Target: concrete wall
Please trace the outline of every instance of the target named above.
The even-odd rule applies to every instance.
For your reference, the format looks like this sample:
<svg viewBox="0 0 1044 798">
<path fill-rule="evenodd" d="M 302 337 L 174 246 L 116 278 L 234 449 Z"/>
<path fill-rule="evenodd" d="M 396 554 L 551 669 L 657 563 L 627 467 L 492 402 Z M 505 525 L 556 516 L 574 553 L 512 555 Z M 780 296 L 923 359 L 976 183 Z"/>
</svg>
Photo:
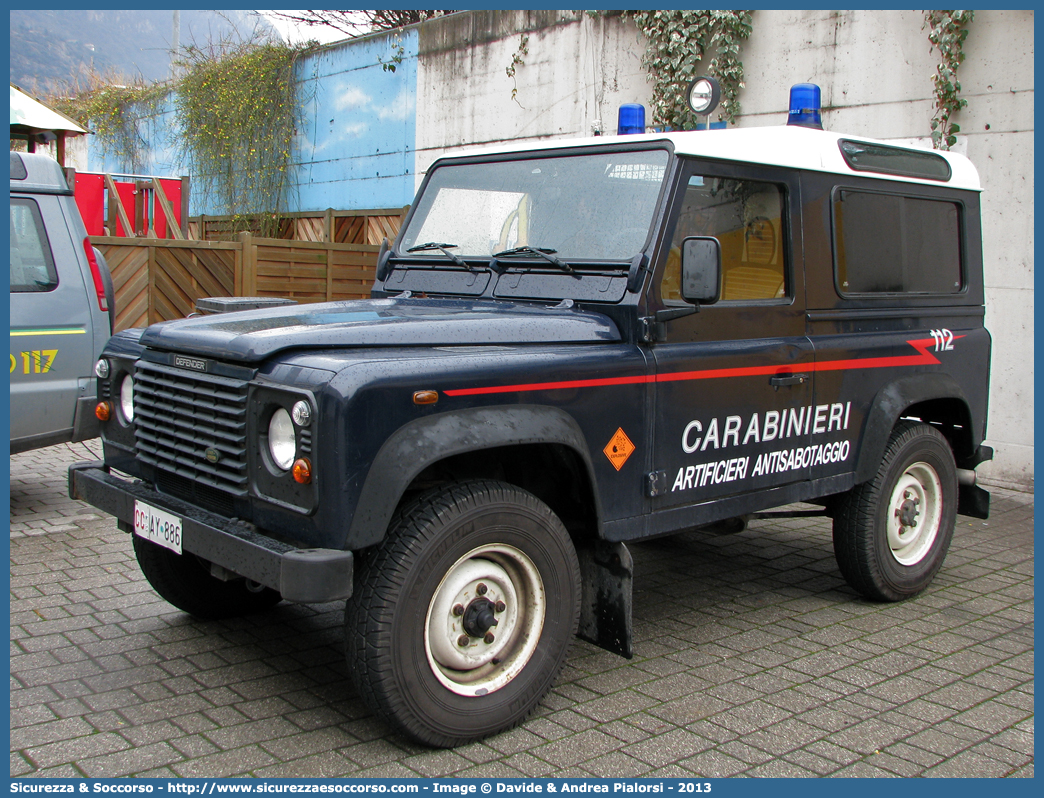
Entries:
<svg viewBox="0 0 1044 798">
<path fill-rule="evenodd" d="M 593 17 L 575 12 L 482 11 L 425 22 L 419 29 L 416 162 L 418 182 L 433 159 L 472 144 L 589 135 L 598 122 L 605 132 L 615 133 L 617 106 L 628 101 L 648 104 L 652 89 L 640 64 L 644 43 L 631 22 L 621 16 Z M 981 176 L 988 327 L 994 338 L 988 442 L 996 448 L 996 460 L 979 468 L 980 474 L 994 483 L 1033 488 L 1033 226 L 1034 43 L 1032 11 L 977 11 L 966 44 L 960 79 L 968 107 L 953 118 L 962 127 L 956 149 L 972 158 Z M 921 11 L 755 11 L 753 33 L 740 52 L 746 73 L 739 127 L 784 124 L 791 84 L 815 81 L 823 90 L 825 127 L 858 135 L 930 145 L 930 120 L 933 113 L 932 82 L 938 56 L 930 49 Z M 525 34 L 529 50 L 513 81 L 505 73 Z"/>
<path fill-rule="evenodd" d="M 436 158 L 455 148 L 521 139 L 531 140 L 593 134 L 596 130 L 616 133 L 617 109 L 621 103 L 647 101 L 650 85 L 640 64 L 645 42 L 632 24 L 619 15 L 593 18 L 582 12 L 554 11 L 479 11 L 442 18 L 420 25 L 417 113 L 417 168 L 423 171 Z M 506 74 L 525 36 L 528 50 L 513 79 Z"/>
<path fill-rule="evenodd" d="M 961 68 L 962 94 L 968 97 L 969 106 L 961 112 L 959 122 L 968 143 L 967 154 L 978 168 L 983 186 L 983 234 L 986 281 L 986 323 L 994 340 L 991 384 L 990 441 L 997 449 L 997 460 L 986 473 L 997 480 L 1033 486 L 1034 386 L 1034 51 L 1033 11 L 978 11 L 965 47 L 967 58 Z"/>
</svg>

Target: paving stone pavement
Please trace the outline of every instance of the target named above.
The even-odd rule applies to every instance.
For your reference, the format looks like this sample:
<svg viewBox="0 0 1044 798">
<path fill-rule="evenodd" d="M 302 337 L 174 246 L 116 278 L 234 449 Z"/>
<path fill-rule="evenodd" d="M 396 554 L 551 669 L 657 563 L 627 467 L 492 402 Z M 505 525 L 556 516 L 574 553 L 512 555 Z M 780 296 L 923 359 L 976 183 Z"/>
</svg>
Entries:
<svg viewBox="0 0 1044 798">
<path fill-rule="evenodd" d="M 366 710 L 346 676 L 341 644 L 342 606 L 283 604 L 264 615 L 224 622 L 197 622 L 155 596 L 137 568 L 128 538 L 109 517 L 66 496 L 66 466 L 101 453 L 97 440 L 11 456 L 11 776 L 263 777 L 778 776 L 933 776 L 966 777 L 1033 776 L 1033 496 L 994 488 L 991 520 L 961 518 L 946 564 L 926 594 L 899 604 L 876 604 L 861 599 L 842 581 L 833 559 L 829 523 L 822 519 L 757 520 L 744 532 L 723 537 L 697 531 L 631 546 L 635 561 L 635 657 L 630 662 L 577 640 L 556 686 L 529 721 L 513 731 L 451 751 L 427 750 L 398 737 Z"/>
</svg>

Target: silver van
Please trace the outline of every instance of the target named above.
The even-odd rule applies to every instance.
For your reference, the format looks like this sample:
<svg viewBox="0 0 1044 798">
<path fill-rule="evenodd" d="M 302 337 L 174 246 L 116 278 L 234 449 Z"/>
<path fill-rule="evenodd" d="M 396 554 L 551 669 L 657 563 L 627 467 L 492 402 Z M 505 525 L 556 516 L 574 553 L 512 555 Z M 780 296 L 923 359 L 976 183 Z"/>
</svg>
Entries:
<svg viewBox="0 0 1044 798">
<path fill-rule="evenodd" d="M 99 435 L 99 422 L 95 415 L 96 396 L 94 363 L 113 330 L 115 315 L 113 288 L 110 273 L 101 253 L 90 244 L 85 226 L 59 163 L 44 155 L 10 152 L 10 448 L 11 454 L 58 443 L 88 439 Z"/>
</svg>

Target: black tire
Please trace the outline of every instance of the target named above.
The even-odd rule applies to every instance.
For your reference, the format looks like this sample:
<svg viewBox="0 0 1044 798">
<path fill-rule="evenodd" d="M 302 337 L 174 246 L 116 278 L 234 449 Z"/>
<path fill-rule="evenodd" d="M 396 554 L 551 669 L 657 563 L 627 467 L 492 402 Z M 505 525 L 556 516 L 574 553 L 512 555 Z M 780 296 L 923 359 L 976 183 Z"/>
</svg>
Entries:
<svg viewBox="0 0 1044 798">
<path fill-rule="evenodd" d="M 513 486 L 492 481 L 470 481 L 426 492 L 398 510 L 382 543 L 366 553 L 357 568 L 354 594 L 346 607 L 345 632 L 349 670 L 363 700 L 375 713 L 413 740 L 435 747 L 452 747 L 511 728 L 525 719 L 552 685 L 562 667 L 579 620 L 580 576 L 576 553 L 565 528 L 554 513 L 536 497 Z M 499 620 L 496 626 L 488 626 L 489 615 L 480 615 L 484 605 Z M 482 628 L 495 639 L 487 643 Z"/>
<path fill-rule="evenodd" d="M 880 601 L 899 601 L 917 594 L 927 588 L 944 561 L 955 527 L 958 490 L 954 457 L 948 442 L 938 430 L 924 423 L 901 420 L 894 428 L 877 474 L 871 481 L 856 486 L 837 502 L 833 526 L 833 543 L 837 563 L 848 584 L 867 598 Z"/>
<path fill-rule="evenodd" d="M 208 564 L 188 552 L 181 555 L 133 534 L 133 548 L 141 570 L 155 591 L 172 605 L 196 617 L 203 619 L 219 619 L 237 617 L 267 610 L 281 601 L 281 595 L 277 591 L 238 579 L 226 582 L 211 576 Z"/>
</svg>

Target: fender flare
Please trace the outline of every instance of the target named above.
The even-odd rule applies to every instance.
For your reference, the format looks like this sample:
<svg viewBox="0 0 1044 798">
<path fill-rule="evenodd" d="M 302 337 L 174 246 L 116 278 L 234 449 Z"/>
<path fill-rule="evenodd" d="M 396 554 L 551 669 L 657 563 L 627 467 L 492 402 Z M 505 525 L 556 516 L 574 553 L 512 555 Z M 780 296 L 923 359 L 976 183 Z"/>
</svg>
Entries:
<svg viewBox="0 0 1044 798">
<path fill-rule="evenodd" d="M 950 375 L 942 373 L 925 373 L 900 378 L 882 388 L 875 396 L 868 414 L 856 469 L 855 483 L 859 484 L 870 480 L 876 474 L 893 428 L 905 410 L 913 405 L 926 401 L 944 399 L 954 399 L 960 401 L 971 417 L 967 398 L 960 386 Z"/>
<path fill-rule="evenodd" d="M 576 421 L 564 411 L 557 408 L 531 405 L 515 405 L 508 407 L 466 409 L 413 420 L 399 429 L 385 441 L 371 464 L 361 491 L 345 544 L 353 550 L 377 544 L 384 536 L 392 516 L 405 490 L 426 467 L 450 456 L 504 446 L 528 444 L 558 444 L 568 448 L 581 457 L 591 486 L 600 534 L 602 513 L 587 442 Z"/>
</svg>

